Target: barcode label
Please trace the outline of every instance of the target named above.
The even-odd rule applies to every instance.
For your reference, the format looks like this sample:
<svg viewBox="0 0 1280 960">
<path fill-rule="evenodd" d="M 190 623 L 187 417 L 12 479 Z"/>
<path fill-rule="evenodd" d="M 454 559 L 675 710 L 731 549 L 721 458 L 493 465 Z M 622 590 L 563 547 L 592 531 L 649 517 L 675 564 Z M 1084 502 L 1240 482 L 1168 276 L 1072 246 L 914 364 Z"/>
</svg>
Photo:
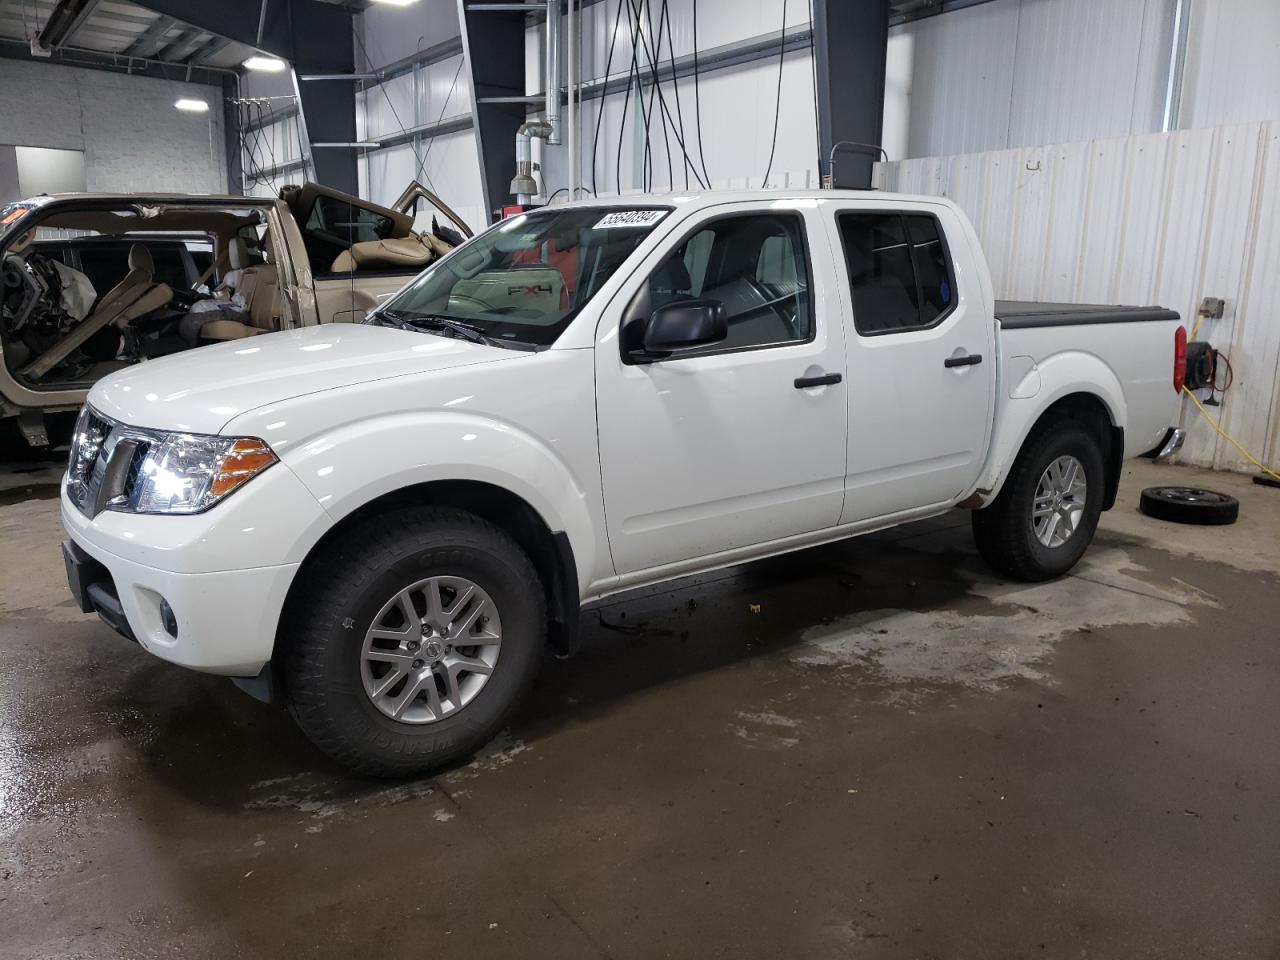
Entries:
<svg viewBox="0 0 1280 960">
<path fill-rule="evenodd" d="M 609 213 L 595 224 L 594 229 L 599 229 L 652 226 L 665 216 L 668 210 L 622 210 Z"/>
</svg>

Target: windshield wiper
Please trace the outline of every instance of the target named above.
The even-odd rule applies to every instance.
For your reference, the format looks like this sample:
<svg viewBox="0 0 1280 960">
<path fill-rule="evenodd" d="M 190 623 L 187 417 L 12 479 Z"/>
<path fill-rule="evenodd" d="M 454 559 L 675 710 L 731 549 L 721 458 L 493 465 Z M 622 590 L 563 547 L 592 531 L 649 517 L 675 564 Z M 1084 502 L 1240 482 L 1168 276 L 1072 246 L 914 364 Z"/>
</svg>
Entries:
<svg viewBox="0 0 1280 960">
<path fill-rule="evenodd" d="M 475 343 L 490 345 L 501 345 L 501 342 L 487 335 L 477 327 L 446 317 L 438 315 L 415 315 L 410 323 L 416 326 L 424 327 L 430 330 L 446 330 L 459 337 Z"/>
<path fill-rule="evenodd" d="M 485 333 L 475 326 L 445 315 L 406 313 L 392 309 L 379 308 L 365 316 L 365 323 L 418 332 L 425 330 L 442 333 L 477 343 L 502 348 L 537 352 L 545 347 L 522 340 L 495 337 Z"/>
<path fill-rule="evenodd" d="M 415 327 L 411 324 L 397 311 L 380 307 L 368 313 L 364 320 L 365 324 L 384 326 L 413 331 Z"/>
<path fill-rule="evenodd" d="M 365 319 L 366 323 L 413 331 L 418 331 L 424 328 L 433 331 L 447 331 L 452 335 L 477 343 L 485 344 L 500 343 L 482 332 L 479 328 L 450 318 L 436 315 L 406 314 L 392 309 L 380 308 L 368 314 Z"/>
</svg>

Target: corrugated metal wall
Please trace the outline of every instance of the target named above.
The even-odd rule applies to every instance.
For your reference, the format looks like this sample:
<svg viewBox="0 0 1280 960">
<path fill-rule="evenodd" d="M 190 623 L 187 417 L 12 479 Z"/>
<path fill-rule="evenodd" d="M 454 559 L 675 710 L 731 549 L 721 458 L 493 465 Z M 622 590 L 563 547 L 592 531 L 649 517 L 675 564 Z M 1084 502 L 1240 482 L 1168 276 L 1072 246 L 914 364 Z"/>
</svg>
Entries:
<svg viewBox="0 0 1280 960">
<path fill-rule="evenodd" d="M 910 110 L 909 157 L 944 155 L 1159 130 L 1163 102 L 1171 21 L 1169 0 L 997 0 L 989 3 L 893 28 L 893 34 L 914 37 L 914 66 Z"/>
<path fill-rule="evenodd" d="M 1154 132 L 1161 130 L 1176 0 L 995 0 L 989 3 L 893 28 L 894 37 L 912 39 L 913 62 L 907 157 L 936 156 Z M 1190 35 L 1179 129 L 1280 118 L 1280 2 L 1276 0 L 1189 0 Z"/>
<path fill-rule="evenodd" d="M 948 196 L 970 215 L 987 252 L 999 298 L 1164 305 L 1177 309 L 1191 326 L 1202 297 L 1220 297 L 1228 302 L 1224 319 L 1206 321 L 1199 335 L 1230 355 L 1236 379 L 1222 406 L 1214 410 L 1224 428 L 1272 468 L 1280 467 L 1280 156 L 1280 121 L 889 163 L 878 168 L 878 185 L 883 189 Z M 1197 464 L 1247 471 L 1248 463 L 1206 425 L 1188 402 L 1181 417 L 1190 434 L 1181 459 Z"/>
<path fill-rule="evenodd" d="M 1194 0 L 1181 121 L 1180 126 L 1188 128 L 1280 118 L 1280 2 L 1276 0 Z"/>
</svg>

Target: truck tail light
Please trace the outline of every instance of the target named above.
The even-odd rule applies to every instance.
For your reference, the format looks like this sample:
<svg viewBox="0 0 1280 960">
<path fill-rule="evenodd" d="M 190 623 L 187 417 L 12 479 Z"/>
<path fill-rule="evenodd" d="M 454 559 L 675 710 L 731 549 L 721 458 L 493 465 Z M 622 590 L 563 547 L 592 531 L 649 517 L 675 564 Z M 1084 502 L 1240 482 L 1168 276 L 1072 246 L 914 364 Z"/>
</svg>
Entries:
<svg viewBox="0 0 1280 960">
<path fill-rule="evenodd" d="M 1185 381 L 1187 365 L 1187 334 L 1185 328 L 1180 325 L 1175 329 L 1173 376 L 1173 385 L 1176 393 L 1181 394 Z"/>
</svg>

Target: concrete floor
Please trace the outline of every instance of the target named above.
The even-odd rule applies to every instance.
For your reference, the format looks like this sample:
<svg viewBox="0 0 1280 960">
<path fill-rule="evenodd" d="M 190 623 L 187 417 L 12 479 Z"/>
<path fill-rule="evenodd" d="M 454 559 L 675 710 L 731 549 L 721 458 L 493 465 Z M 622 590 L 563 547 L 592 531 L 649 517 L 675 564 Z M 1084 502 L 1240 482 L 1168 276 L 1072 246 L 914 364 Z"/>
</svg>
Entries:
<svg viewBox="0 0 1280 960">
<path fill-rule="evenodd" d="M 5 476 L 0 508 L 0 958 L 475 957 L 1271 957 L 1280 956 L 1280 650 L 1280 494 L 1243 478 L 1131 464 L 1120 501 L 1076 575 L 1040 587 L 1000 583 L 976 561 L 963 514 L 633 595 L 589 613 L 583 654 L 546 667 L 533 698 L 500 741 L 469 765 L 434 779 L 400 785 L 349 778 L 317 756 L 280 711 L 251 701 L 227 683 L 158 662 L 71 608 L 61 568 L 53 470 Z M 1141 517 L 1134 504 L 1143 485 L 1195 481 L 1239 495 L 1243 520 L 1227 528 L 1178 527 Z"/>
</svg>

